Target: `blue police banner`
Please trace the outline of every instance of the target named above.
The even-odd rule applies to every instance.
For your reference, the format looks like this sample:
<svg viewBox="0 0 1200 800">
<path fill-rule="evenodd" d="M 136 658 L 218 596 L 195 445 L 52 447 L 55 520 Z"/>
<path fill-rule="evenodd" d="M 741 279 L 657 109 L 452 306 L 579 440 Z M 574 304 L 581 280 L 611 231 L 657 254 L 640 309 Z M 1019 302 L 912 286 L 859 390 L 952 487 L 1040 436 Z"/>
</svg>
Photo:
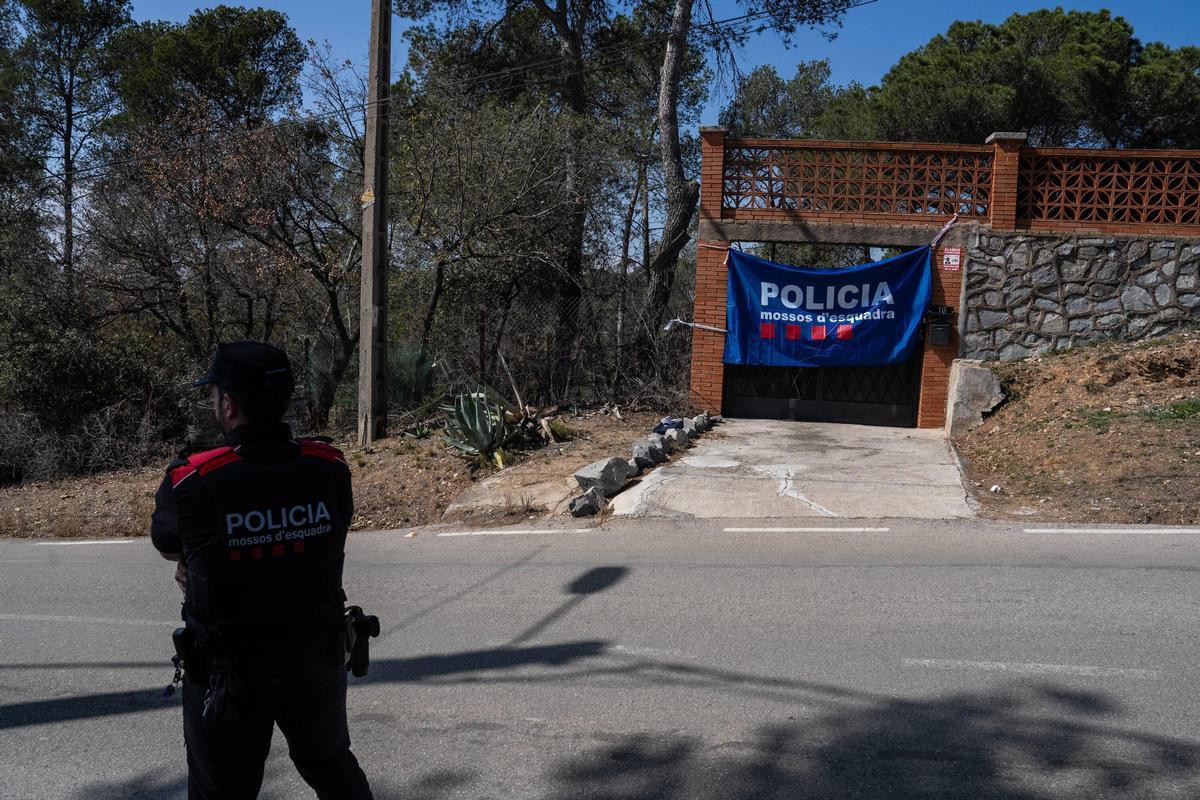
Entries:
<svg viewBox="0 0 1200 800">
<path fill-rule="evenodd" d="M 931 247 L 926 246 L 885 260 L 837 270 L 821 270 L 777 264 L 737 250 L 728 251 L 727 331 L 723 361 L 728 364 L 809 367 L 838 366 L 882 366 L 907 361 L 919 339 L 920 325 L 930 301 L 931 286 L 930 269 Z"/>
</svg>

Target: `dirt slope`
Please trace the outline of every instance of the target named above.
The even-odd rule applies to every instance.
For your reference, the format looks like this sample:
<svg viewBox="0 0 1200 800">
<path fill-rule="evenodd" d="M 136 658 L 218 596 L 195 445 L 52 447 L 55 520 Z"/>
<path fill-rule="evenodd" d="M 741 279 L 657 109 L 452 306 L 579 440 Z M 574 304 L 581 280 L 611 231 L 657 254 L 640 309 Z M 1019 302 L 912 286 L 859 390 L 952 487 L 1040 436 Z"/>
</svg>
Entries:
<svg viewBox="0 0 1200 800">
<path fill-rule="evenodd" d="M 1133 344 L 1109 343 L 1007 364 L 990 365 L 1000 374 L 1010 399 L 979 428 L 955 441 L 985 515 L 1061 521 L 1178 524 L 1200 524 L 1200 331 L 1192 330 L 1171 337 Z"/>
<path fill-rule="evenodd" d="M 488 471 L 472 472 L 436 434 L 424 439 L 397 436 L 365 449 L 348 440 L 334 442 L 345 452 L 353 474 L 356 510 L 354 529 L 408 528 L 440 521 L 451 502 L 468 488 L 492 474 Z M 135 536 L 148 533 L 154 493 L 162 478 L 162 468 L 152 467 L 146 469 L 106 473 L 63 480 L 0 487 L 0 536 L 101 538 Z M 621 420 L 608 413 L 595 412 L 563 417 L 567 425 L 578 434 L 577 440 L 525 453 L 517 466 L 523 473 L 514 475 L 515 486 L 533 473 L 555 472 L 567 475 L 583 463 L 603 455 L 627 455 L 629 443 L 654 425 L 653 413 L 624 414 Z M 484 517 L 521 516 L 542 510 L 525 507 L 519 488 L 512 490 L 513 506 Z"/>
</svg>

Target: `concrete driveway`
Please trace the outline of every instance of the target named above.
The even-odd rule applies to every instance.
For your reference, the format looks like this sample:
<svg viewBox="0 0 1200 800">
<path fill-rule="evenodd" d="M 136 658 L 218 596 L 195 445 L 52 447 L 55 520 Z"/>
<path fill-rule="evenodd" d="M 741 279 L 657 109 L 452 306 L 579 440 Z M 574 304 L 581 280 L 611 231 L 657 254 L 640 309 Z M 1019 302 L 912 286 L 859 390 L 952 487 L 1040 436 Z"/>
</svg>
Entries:
<svg viewBox="0 0 1200 800">
<path fill-rule="evenodd" d="M 729 420 L 700 438 L 696 445 L 646 476 L 613 499 L 614 514 L 632 516 L 782 518 L 804 517 L 925 518 L 974 517 L 949 441 L 943 431 L 765 420 Z"/>
</svg>

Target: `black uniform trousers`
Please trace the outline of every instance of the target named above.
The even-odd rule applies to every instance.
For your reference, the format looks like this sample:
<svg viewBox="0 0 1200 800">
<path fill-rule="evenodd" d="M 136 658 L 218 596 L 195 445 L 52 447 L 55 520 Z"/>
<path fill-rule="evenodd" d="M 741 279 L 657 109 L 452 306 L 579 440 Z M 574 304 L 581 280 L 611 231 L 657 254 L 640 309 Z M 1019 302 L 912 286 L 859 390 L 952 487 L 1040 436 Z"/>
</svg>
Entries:
<svg viewBox="0 0 1200 800">
<path fill-rule="evenodd" d="M 287 741 L 290 756 L 303 779 L 315 790 L 319 800 L 373 800 L 367 779 L 351 751 L 346 712 L 347 672 L 327 658 L 293 660 L 283 665 L 255 658 L 239 669 L 252 700 L 249 710 L 235 722 L 207 722 L 202 718 L 206 689 L 185 680 L 183 690 L 183 719 L 189 777 L 188 800 L 253 800 L 260 790 L 274 727 L 277 723 Z"/>
</svg>

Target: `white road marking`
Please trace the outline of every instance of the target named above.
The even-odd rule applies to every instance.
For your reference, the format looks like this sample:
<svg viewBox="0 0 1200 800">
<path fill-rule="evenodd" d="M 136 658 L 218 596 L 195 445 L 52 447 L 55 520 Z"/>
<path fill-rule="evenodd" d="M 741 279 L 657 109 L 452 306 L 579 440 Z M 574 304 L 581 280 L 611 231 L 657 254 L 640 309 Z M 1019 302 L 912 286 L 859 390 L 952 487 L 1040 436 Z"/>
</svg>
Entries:
<svg viewBox="0 0 1200 800">
<path fill-rule="evenodd" d="M 531 529 L 509 530 L 483 530 L 452 532 L 446 532 L 435 534 L 439 537 L 491 536 L 516 535 L 544 535 L 566 533 L 583 533 L 595 530 L 591 528 L 570 528 L 568 529 Z"/>
<path fill-rule="evenodd" d="M 152 620 L 99 617 L 89 617 L 65 615 L 9 614 L 0 614 L 0 621 L 64 623 L 120 625 L 147 627 L 164 627 L 177 626 L 182 623 L 176 623 Z"/>
<path fill-rule="evenodd" d="M 722 530 L 726 532 L 745 532 L 749 533 L 758 532 L 783 532 L 806 533 L 827 533 L 842 532 L 865 533 L 888 532 L 892 529 L 885 527 L 729 527 Z"/>
<path fill-rule="evenodd" d="M 39 546 L 62 546 L 95 545 L 122 544 L 132 543 L 140 540 L 132 538 L 124 538 L 126 539 L 108 540 L 88 540 L 78 541 L 74 540 L 66 541 L 40 541 L 32 543 Z"/>
<path fill-rule="evenodd" d="M 1023 532 L 1033 534 L 1059 534 L 1063 533 L 1076 534 L 1107 534 L 1122 535 L 1126 534 L 1139 535 L 1171 535 L 1175 534 L 1192 535 L 1200 534 L 1200 528 L 1153 528 L 1133 529 L 1111 528 L 1026 528 Z"/>
<path fill-rule="evenodd" d="M 1161 676 L 1159 671 L 1150 669 L 1104 667 L 1086 665 L 1075 665 L 957 660 L 927 659 L 903 659 L 903 665 L 910 667 L 923 667 L 937 669 L 958 669 L 1026 674 L 1044 674 L 1095 677 L 1122 677 L 1146 679 L 1155 679 Z"/>
</svg>

